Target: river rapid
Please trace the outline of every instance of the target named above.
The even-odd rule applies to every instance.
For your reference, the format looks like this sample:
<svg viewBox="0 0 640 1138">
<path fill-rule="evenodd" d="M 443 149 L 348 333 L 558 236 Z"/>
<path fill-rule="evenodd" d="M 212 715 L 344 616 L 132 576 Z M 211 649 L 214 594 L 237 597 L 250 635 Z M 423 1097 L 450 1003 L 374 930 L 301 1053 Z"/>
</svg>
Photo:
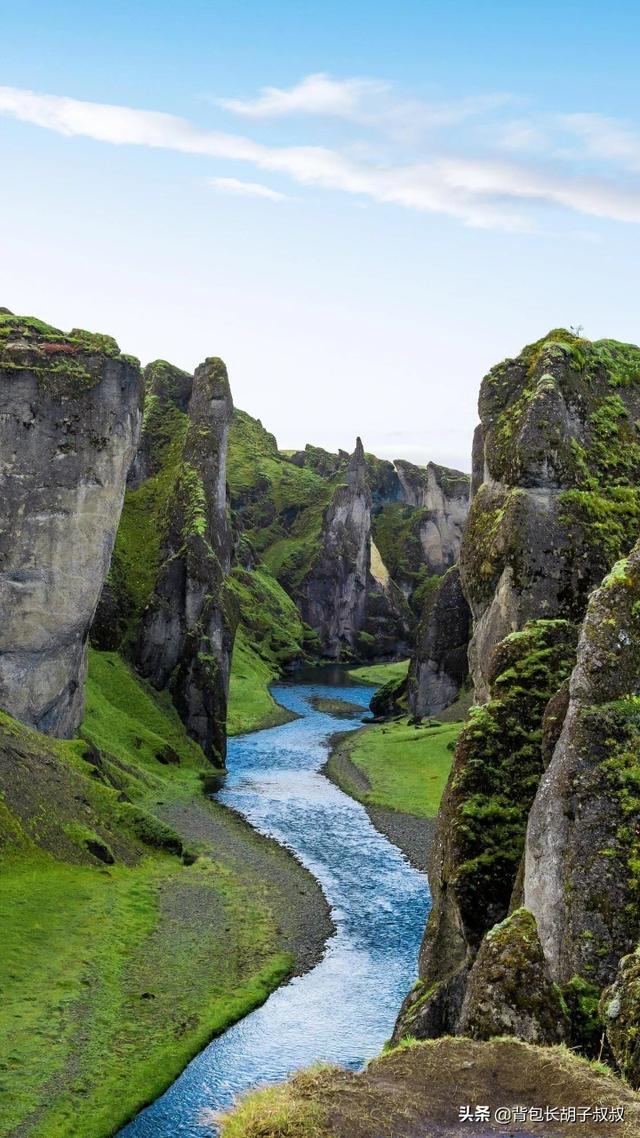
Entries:
<svg viewBox="0 0 640 1138">
<path fill-rule="evenodd" d="M 229 773 L 218 799 L 244 816 L 254 828 L 290 849 L 320 882 L 331 907 L 336 931 L 328 942 L 324 958 L 311 971 L 283 985 L 261 1006 L 213 1041 L 190 1064 L 164 1095 L 142 1112 L 119 1133 L 121 1138 L 209 1138 L 217 1132 L 211 1114 L 229 1105 L 238 1093 L 263 1082 L 280 1080 L 316 1061 L 328 1061 L 356 1070 L 379 1051 L 392 1030 L 402 999 L 416 978 L 418 952 L 430 901 L 425 877 L 412 868 L 400 851 L 374 828 L 362 806 L 344 794 L 319 772 L 327 757 L 330 735 L 361 726 L 360 717 L 340 720 L 314 708 L 309 701 L 315 696 L 342 700 L 367 708 L 372 687 L 333 682 L 325 673 L 320 681 L 278 685 L 272 690 L 277 701 L 300 717 L 285 725 L 230 739 L 227 762 Z"/>
</svg>

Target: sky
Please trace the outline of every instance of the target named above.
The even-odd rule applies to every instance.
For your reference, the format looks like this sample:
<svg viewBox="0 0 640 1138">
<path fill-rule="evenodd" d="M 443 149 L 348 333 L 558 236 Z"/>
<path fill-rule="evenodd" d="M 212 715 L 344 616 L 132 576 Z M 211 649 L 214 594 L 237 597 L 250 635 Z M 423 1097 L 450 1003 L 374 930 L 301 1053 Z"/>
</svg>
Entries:
<svg viewBox="0 0 640 1138">
<path fill-rule="evenodd" d="M 587 337 L 640 342 L 640 114 L 637 66 L 640 7 L 634 0 L 516 3 L 512 0 L 263 2 L 65 2 L 0 2 L 0 304 L 67 329 L 76 326 L 109 333 L 144 363 L 162 357 L 190 370 L 209 354 L 226 359 L 236 405 L 261 419 L 285 449 L 313 444 L 352 450 L 356 435 L 379 457 L 439 462 L 468 470 L 479 385 L 488 368 L 556 327 L 582 326 Z"/>
</svg>

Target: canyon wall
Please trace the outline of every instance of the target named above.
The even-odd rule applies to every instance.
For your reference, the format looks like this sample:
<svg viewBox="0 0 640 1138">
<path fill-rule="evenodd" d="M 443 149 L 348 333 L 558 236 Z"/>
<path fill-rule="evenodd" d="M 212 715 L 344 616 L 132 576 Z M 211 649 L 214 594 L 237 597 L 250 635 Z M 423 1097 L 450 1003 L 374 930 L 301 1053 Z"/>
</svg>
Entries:
<svg viewBox="0 0 640 1138">
<path fill-rule="evenodd" d="M 127 474 L 135 452 L 141 419 L 142 379 L 137 361 L 122 355 L 113 339 L 75 329 L 68 335 L 35 319 L 14 317 L 5 310 L 0 315 L 0 382 L 3 411 L 0 420 L 0 706 L 28 725 L 53 736 L 70 737 L 82 721 L 88 633 L 109 565 L 124 495 Z"/>
</svg>

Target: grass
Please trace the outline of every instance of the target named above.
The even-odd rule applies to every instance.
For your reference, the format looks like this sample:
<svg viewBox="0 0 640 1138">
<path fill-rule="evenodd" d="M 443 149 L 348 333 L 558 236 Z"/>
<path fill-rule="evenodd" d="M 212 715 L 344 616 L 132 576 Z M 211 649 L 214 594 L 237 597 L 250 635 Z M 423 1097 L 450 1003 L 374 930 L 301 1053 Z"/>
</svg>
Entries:
<svg viewBox="0 0 640 1138">
<path fill-rule="evenodd" d="M 341 750 L 365 777 L 370 789 L 364 790 L 349 779 L 348 771 L 339 773 L 340 784 L 345 791 L 366 805 L 381 806 L 417 816 L 431 818 L 436 816 L 452 764 L 455 741 L 462 727 L 461 723 L 409 726 L 406 720 L 368 726 L 352 734 L 340 744 Z"/>
<path fill-rule="evenodd" d="M 403 679 L 408 674 L 409 660 L 387 663 L 367 665 L 350 669 L 350 675 L 362 682 L 378 686 L 382 686 L 390 681 Z"/>
<path fill-rule="evenodd" d="M 237 1105 L 232 1110 L 212 1118 L 213 1122 L 222 1122 L 222 1138 L 294 1138 L 318 1138 L 326 1133 L 325 1124 L 325 1114 L 320 1105 L 307 1096 L 312 1090 L 313 1071 L 306 1071 L 295 1076 L 292 1082 L 263 1087 L 241 1097 Z M 306 1097 L 299 1096 L 302 1088 Z"/>
<path fill-rule="evenodd" d="M 288 721 L 292 716 L 287 710 L 279 706 L 270 694 L 269 685 L 274 682 L 278 674 L 275 668 L 262 659 L 249 642 L 245 629 L 241 624 L 237 631 L 232 663 L 227 720 L 227 732 L 229 736 L 277 725 Z"/>
<path fill-rule="evenodd" d="M 206 859 L 187 869 L 168 857 L 148 858 L 134 868 L 115 866 L 106 871 L 37 857 L 4 863 L 0 892 L 0 915 L 3 931 L 3 971 L 8 982 L 0 1013 L 2 1069 L 10 1093 L 0 1114 L 0 1133 L 5 1134 L 32 1117 L 32 1138 L 90 1138 L 107 1135 L 146 1102 L 156 1097 L 208 1039 L 264 999 L 289 970 L 290 957 L 273 951 L 274 931 L 263 908 L 234 875 Z M 183 911 L 179 923 L 172 902 L 180 894 Z M 216 922 L 200 919 L 217 914 Z"/>
<path fill-rule="evenodd" d="M 195 743 L 189 739 L 171 705 L 138 679 L 116 654 L 91 652 L 83 740 L 49 740 L 3 716 L 0 721 L 0 925 L 2 932 L 0 971 L 0 1135 L 7 1138 L 17 1130 L 31 1138 L 105 1138 L 167 1087 L 189 1060 L 213 1036 L 262 1001 L 290 971 L 293 957 L 282 950 L 269 887 L 236 855 L 204 838 L 185 864 L 166 836 L 180 838 L 158 815 L 158 809 L 178 804 L 208 816 L 209 806 L 202 796 L 202 776 L 213 769 Z M 95 839 L 113 853 L 114 864 L 105 865 L 86 845 Z M 217 834 L 227 817 L 216 811 Z"/>
<path fill-rule="evenodd" d="M 437 1040 L 399 1045 L 371 1062 L 358 1073 L 337 1068 L 298 1072 L 288 1083 L 259 1089 L 242 1098 L 222 1119 L 222 1138 L 379 1138 L 383 1135 L 405 1138 L 450 1134 L 461 1103 L 487 1103 L 492 1117 L 497 1107 L 516 1102 L 527 1108 L 544 1104 L 559 1110 L 568 1103 L 623 1106 L 624 1120 L 613 1128 L 620 1138 L 637 1136 L 640 1119 L 640 1096 L 600 1065 L 591 1065 L 562 1046 L 538 1047 L 506 1037 L 483 1042 L 462 1038 L 444 1037 Z M 576 1122 L 555 1122 L 553 1134 L 568 1138 L 576 1132 Z M 608 1129 L 589 1122 L 578 1129 L 591 1136 Z M 510 1133 L 520 1133 L 518 1123 Z"/>
</svg>

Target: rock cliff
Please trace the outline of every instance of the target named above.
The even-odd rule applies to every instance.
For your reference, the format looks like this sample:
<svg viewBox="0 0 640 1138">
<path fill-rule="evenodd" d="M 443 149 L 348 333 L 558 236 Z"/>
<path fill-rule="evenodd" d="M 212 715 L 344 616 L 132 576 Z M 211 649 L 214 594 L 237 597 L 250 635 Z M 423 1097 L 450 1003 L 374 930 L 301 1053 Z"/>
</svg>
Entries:
<svg viewBox="0 0 640 1138">
<path fill-rule="evenodd" d="M 634 950 L 640 939 L 640 897 L 638 881 L 640 846 L 640 803 L 638 754 L 640 743 L 640 544 L 627 559 L 619 562 L 590 599 L 578 646 L 577 662 L 570 680 L 568 711 L 550 765 L 542 779 L 529 817 L 524 872 L 524 903 L 536 918 L 542 947 L 553 978 L 562 985 L 577 975 L 601 989 L 614 980 L 620 959 Z"/>
<path fill-rule="evenodd" d="M 0 384 L 2 388 L 0 506 L 0 706 L 25 723 L 53 736 L 71 737 L 83 717 L 87 636 L 109 564 L 123 501 L 126 477 L 136 449 L 141 415 L 142 379 L 137 361 L 122 355 L 113 339 L 75 329 L 68 335 L 35 319 L 15 317 L 5 311 L 0 316 Z"/>
<path fill-rule="evenodd" d="M 411 658 L 408 686 L 408 704 L 411 715 L 418 718 L 436 714 L 450 705 L 456 698 L 468 673 L 467 657 L 471 614 L 461 586 L 459 569 L 455 565 L 442 577 L 437 588 L 427 599 L 417 630 L 415 649 Z"/>
<path fill-rule="evenodd" d="M 425 560 L 432 573 L 442 573 L 457 561 L 460 550 L 463 529 L 469 506 L 469 477 L 461 472 L 440 466 L 431 462 L 423 469 L 403 460 L 396 460 L 395 466 L 402 489 L 403 499 L 407 504 L 423 511 L 420 521 L 419 534 Z"/>
<path fill-rule="evenodd" d="M 346 651 L 353 651 L 358 635 L 364 627 L 367 615 L 367 588 L 370 575 L 370 518 L 371 496 L 367 478 L 367 469 L 362 443 L 359 438 L 347 468 L 345 484 L 337 488 L 324 515 L 319 553 L 310 571 L 300 585 L 299 602 L 302 617 L 318 634 L 324 655 L 338 657 Z"/>
<path fill-rule="evenodd" d="M 640 371 L 640 349 L 612 341 L 588 342 L 560 329 L 492 369 L 482 382 L 479 405 L 481 423 L 474 440 L 474 495 L 460 558 L 462 585 L 473 614 L 470 665 L 478 700 L 488 698 L 487 674 L 495 646 L 509 633 L 536 617 L 581 619 L 589 593 L 632 542 L 640 518 L 638 486 L 640 475 L 640 390 L 635 380 Z"/>
<path fill-rule="evenodd" d="M 512 1010 L 524 1038 L 554 1041 L 549 1012 L 554 1006 L 553 985 L 561 983 L 569 1039 L 584 1041 L 592 1029 L 586 1015 L 622 953 L 634 947 L 629 883 L 613 888 L 621 835 L 627 828 L 606 781 L 603 747 L 610 758 L 614 740 L 624 741 L 616 714 L 591 708 L 606 698 L 593 693 L 604 677 L 602 653 L 596 659 L 592 690 L 585 698 L 585 637 L 606 639 L 613 663 L 616 635 L 624 649 L 633 617 L 621 600 L 633 593 L 634 565 L 623 572 L 629 593 L 597 593 L 582 633 L 579 664 L 572 677 L 567 718 L 568 678 L 574 666 L 577 634 L 590 591 L 633 542 L 640 528 L 640 349 L 610 341 L 590 343 L 558 330 L 492 370 L 483 382 L 480 399 L 481 424 L 474 441 L 472 502 L 460 555 L 461 583 L 474 620 L 469 659 L 478 701 L 460 737 L 449 784 L 441 808 L 430 876 L 433 904 L 422 951 L 419 984 L 406 1000 L 396 1033 L 429 1036 L 465 1030 L 480 1032 L 490 1021 L 481 994 L 491 973 L 494 1006 L 507 1008 L 518 986 L 505 963 L 519 938 L 521 975 L 539 975 L 539 1004 Z M 491 927 L 525 904 L 522 919 L 490 944 L 484 940 Z M 522 861 L 528 815 L 534 801 L 527 847 L 524 895 Z M 624 912 L 604 920 L 602 908 L 619 904 Z M 570 783 L 577 754 L 582 756 L 579 781 Z M 636 689 L 620 676 L 620 658 L 615 661 L 625 696 Z M 622 626 L 604 602 L 621 605 Z M 575 710 L 583 697 L 591 705 L 587 715 Z M 414 686 L 423 660 L 419 655 L 413 666 Z M 553 754 L 551 764 L 538 793 L 538 783 Z M 510 1018 L 496 1011 L 495 1025 Z"/>
<path fill-rule="evenodd" d="M 221 360 L 212 357 L 196 368 L 190 393 L 185 379 L 177 389 L 172 384 L 162 397 L 152 387 L 150 416 L 157 411 L 153 399 L 163 400 L 165 415 L 159 417 L 164 424 L 171 406 L 180 411 L 180 398 L 188 399 L 185 424 L 164 535 L 161 540 L 156 581 L 143 613 L 136 655 L 138 670 L 159 689 L 169 687 L 176 707 L 188 731 L 212 760 L 224 758 L 226 706 L 235 621 L 224 581 L 231 564 L 231 540 L 226 501 L 226 456 L 228 432 L 233 408 L 226 370 Z M 166 448 L 176 446 L 175 432 L 169 430 Z M 156 386 L 160 369 L 156 366 L 151 375 Z M 145 454 L 144 463 L 149 467 L 149 456 Z"/>
</svg>

